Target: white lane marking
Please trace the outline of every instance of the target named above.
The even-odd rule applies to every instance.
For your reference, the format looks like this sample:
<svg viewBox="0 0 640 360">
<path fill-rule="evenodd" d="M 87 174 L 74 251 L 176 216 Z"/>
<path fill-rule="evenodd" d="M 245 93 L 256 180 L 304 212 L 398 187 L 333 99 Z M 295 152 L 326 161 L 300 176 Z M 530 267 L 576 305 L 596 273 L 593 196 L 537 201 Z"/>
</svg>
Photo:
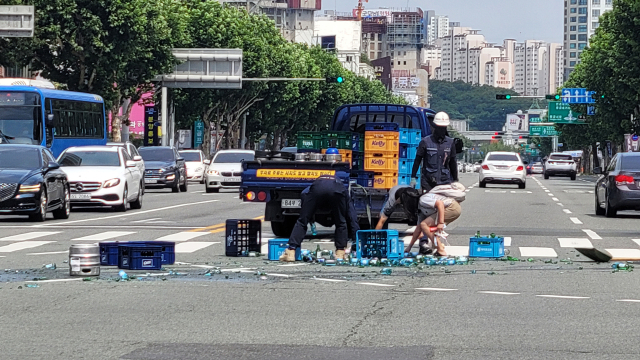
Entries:
<svg viewBox="0 0 640 360">
<path fill-rule="evenodd" d="M 558 238 L 559 243 L 561 248 L 593 248 L 592 242 L 585 238 Z"/>
<path fill-rule="evenodd" d="M 301 264 L 290 264 L 276 265 L 279 267 L 289 267 L 304 266 L 308 264 L 303 263 L 299 263 Z"/>
<path fill-rule="evenodd" d="M 315 244 L 329 244 L 334 242 L 330 239 L 319 239 L 319 241 L 312 242 Z"/>
<path fill-rule="evenodd" d="M 550 191 L 549 190 L 545 190 L 545 192 L 549 193 Z"/>
<path fill-rule="evenodd" d="M 404 241 L 405 245 L 408 245 L 411 241 L 413 237 L 412 235 L 410 236 L 406 236 L 401 239 Z"/>
<path fill-rule="evenodd" d="M 217 266 L 205 265 L 199 265 L 195 264 L 197 265 L 192 265 L 192 267 L 202 268 L 211 269 L 216 267 Z"/>
<path fill-rule="evenodd" d="M 234 269 L 222 269 L 221 272 L 225 272 L 242 273 L 251 273 L 255 272 L 256 269 L 254 268 L 236 268 Z"/>
<path fill-rule="evenodd" d="M 383 287 L 395 287 L 395 285 L 385 284 L 375 283 L 361 282 L 356 284 L 361 285 L 374 286 Z"/>
<path fill-rule="evenodd" d="M 562 207 L 564 205 L 562 203 L 558 203 L 556 204 Z"/>
<path fill-rule="evenodd" d="M 164 236 L 157 239 L 155 240 L 162 241 L 186 241 L 202 236 L 209 234 L 208 232 L 179 232 L 181 233 L 177 233 Z"/>
<path fill-rule="evenodd" d="M 469 256 L 469 246 L 445 246 L 445 250 L 448 255 L 453 256 Z"/>
<path fill-rule="evenodd" d="M 160 220 L 163 218 L 152 218 L 150 219 L 142 219 L 144 220 L 131 221 L 131 223 L 141 223 L 153 221 Z"/>
<path fill-rule="evenodd" d="M 574 217 L 571 217 L 570 220 L 575 224 L 583 224 L 583 222 L 581 222 L 578 218 Z"/>
<path fill-rule="evenodd" d="M 175 249 L 175 253 L 192 253 L 212 245 L 214 244 L 218 244 L 221 242 L 182 242 L 184 243 L 180 243 L 176 244 Z"/>
<path fill-rule="evenodd" d="M 590 299 L 590 297 L 572 296 L 553 295 L 535 295 L 538 297 L 552 298 L 567 299 Z"/>
<path fill-rule="evenodd" d="M 551 197 L 552 197 L 555 195 L 551 193 L 546 194 Z"/>
<path fill-rule="evenodd" d="M 568 209 L 563 209 L 563 213 L 564 212 L 567 214 L 572 214 L 572 212 Z"/>
<path fill-rule="evenodd" d="M 439 288 L 415 288 L 415 290 L 430 291 L 448 292 L 449 291 L 457 291 L 458 289 Z"/>
<path fill-rule="evenodd" d="M 465 192 L 469 192 L 470 190 L 471 189 L 466 189 Z"/>
<path fill-rule="evenodd" d="M 558 198 L 554 197 L 553 196 L 552 200 L 557 202 L 560 200 Z"/>
<path fill-rule="evenodd" d="M 42 280 L 36 281 L 32 280 L 24 281 L 27 283 L 49 283 L 64 282 L 77 281 L 81 281 L 84 279 L 82 278 L 70 278 L 68 279 L 58 279 Z"/>
<path fill-rule="evenodd" d="M 612 256 L 612 260 L 616 260 L 633 261 L 640 260 L 640 249 L 604 249 Z"/>
<path fill-rule="evenodd" d="M 116 215 L 101 217 L 70 221 L 62 222 L 49 225 L 50 227 L 63 225 L 82 222 L 102 220 L 117 218 L 128 216 L 135 216 L 148 213 L 173 209 L 182 207 L 198 205 L 210 203 L 214 202 L 218 202 L 220 200 L 206 200 L 208 201 L 193 202 L 191 203 L 181 204 L 159 208 L 142 211 L 126 214 Z"/>
<path fill-rule="evenodd" d="M 106 232 L 100 233 L 73 239 L 70 240 L 75 241 L 102 241 L 115 238 L 133 234 L 137 233 L 135 232 L 113 231 L 108 231 Z"/>
<path fill-rule="evenodd" d="M 522 257 L 558 257 L 557 253 L 553 248 L 535 247 L 519 247 L 520 252 Z"/>
<path fill-rule="evenodd" d="M 499 193 L 503 194 L 506 193 L 506 190 L 502 191 L 498 190 L 485 190 L 485 193 Z"/>
<path fill-rule="evenodd" d="M 18 241 L 31 240 L 36 238 L 57 234 L 61 232 L 29 232 L 27 233 L 19 234 L 6 237 L 2 238 L 0 238 L 0 241 Z"/>
<path fill-rule="evenodd" d="M 633 239 L 631 240 L 640 246 L 640 239 Z"/>
<path fill-rule="evenodd" d="M 478 291 L 478 293 L 488 294 L 503 295 L 520 295 L 520 293 L 508 292 L 489 291 Z"/>
<path fill-rule="evenodd" d="M 181 262 L 180 262 L 177 261 L 173 263 L 176 265 L 191 265 L 191 263 Z"/>
<path fill-rule="evenodd" d="M 346 282 L 347 280 L 332 279 L 322 278 L 315 278 L 313 279 L 318 281 L 335 282 Z"/>
<path fill-rule="evenodd" d="M 586 233 L 591 239 L 596 240 L 602 240 L 602 238 L 595 232 L 591 230 L 585 229 L 581 230 Z"/>
<path fill-rule="evenodd" d="M 20 242 L 0 247 L 0 253 L 7 253 L 36 247 L 55 242 L 56 241 L 23 241 L 25 242 Z"/>
<path fill-rule="evenodd" d="M 512 238 L 510 237 L 504 237 L 504 246 L 509 247 L 507 246 L 511 246 L 512 240 Z"/>
<path fill-rule="evenodd" d="M 293 275 L 282 274 L 274 273 L 266 273 L 267 276 L 282 277 L 286 278 L 293 277 L 295 276 Z"/>
<path fill-rule="evenodd" d="M 622 299 L 620 300 L 615 300 L 618 302 L 627 302 L 640 303 L 640 300 L 632 299 Z"/>
<path fill-rule="evenodd" d="M 202 190 L 200 191 L 194 191 L 189 193 L 195 194 L 199 193 L 203 193 L 206 191 Z"/>
<path fill-rule="evenodd" d="M 25 255 L 29 255 L 32 256 L 39 255 L 51 255 L 60 254 L 64 254 L 70 252 L 67 250 L 63 251 L 48 252 L 36 253 L 29 253 Z"/>
</svg>

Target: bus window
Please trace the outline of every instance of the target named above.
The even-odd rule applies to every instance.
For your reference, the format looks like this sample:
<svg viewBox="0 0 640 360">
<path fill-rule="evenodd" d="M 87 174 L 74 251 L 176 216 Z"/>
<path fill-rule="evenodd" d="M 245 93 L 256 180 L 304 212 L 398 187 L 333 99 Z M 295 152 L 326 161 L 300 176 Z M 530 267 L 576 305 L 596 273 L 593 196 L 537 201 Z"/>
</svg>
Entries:
<svg viewBox="0 0 640 360">
<path fill-rule="evenodd" d="M 0 131 L 3 141 L 16 144 L 40 144 L 42 135 L 41 132 L 42 122 L 39 101 L 39 97 L 37 94 L 20 92 L 3 92 L 0 92 Z"/>
</svg>

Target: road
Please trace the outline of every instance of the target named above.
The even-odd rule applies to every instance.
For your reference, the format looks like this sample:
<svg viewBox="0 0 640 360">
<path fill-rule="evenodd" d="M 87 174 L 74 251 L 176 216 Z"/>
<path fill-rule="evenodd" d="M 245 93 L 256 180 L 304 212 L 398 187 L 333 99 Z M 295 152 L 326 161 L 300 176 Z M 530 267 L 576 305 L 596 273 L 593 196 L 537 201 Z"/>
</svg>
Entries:
<svg viewBox="0 0 640 360">
<path fill-rule="evenodd" d="M 594 216 L 594 177 L 581 177 L 577 179 L 529 177 L 525 191 L 513 186 L 477 187 L 477 174 L 461 174 L 461 181 L 469 187 L 461 218 L 449 226 L 449 253 L 465 253 L 470 237 L 477 232 L 504 235 L 507 252 L 522 261 L 485 260 L 462 266 L 394 268 L 392 275 L 379 275 L 379 268 L 333 267 L 305 264 L 285 265 L 269 262 L 264 258 L 229 258 L 224 256 L 224 220 L 232 218 L 258 219 L 264 214 L 262 205 L 241 203 L 235 191 L 208 195 L 194 183 L 188 193 L 174 194 L 167 190 L 148 190 L 143 209 L 118 214 L 107 210 L 74 210 L 70 219 L 35 225 L 16 217 L 0 217 L 0 279 L 0 318 L 3 324 L 2 359 L 264 359 L 499 359 L 599 359 L 610 356 L 634 358 L 640 351 L 632 320 L 640 314 L 639 272 L 612 272 L 609 264 L 597 264 L 577 255 L 573 245 L 594 246 L 623 257 L 640 255 L 639 213 L 622 211 L 617 219 Z M 176 264 L 156 273 L 128 272 L 138 280 L 116 282 L 117 269 L 103 266 L 100 280 L 69 279 L 66 252 L 71 244 L 111 240 L 157 240 L 177 241 Z M 304 248 L 332 248 L 331 229 L 320 229 L 319 235 L 302 244 Z M 205 270 L 221 267 L 222 275 L 204 276 Z M 263 223 L 263 243 L 272 236 L 267 223 Z M 50 262 L 59 265 L 55 271 L 41 268 Z M 50 280 L 32 282 L 33 277 L 46 277 Z M 183 276 L 169 275 L 169 270 L 187 274 Z M 407 235 L 407 226 L 394 226 Z"/>
</svg>

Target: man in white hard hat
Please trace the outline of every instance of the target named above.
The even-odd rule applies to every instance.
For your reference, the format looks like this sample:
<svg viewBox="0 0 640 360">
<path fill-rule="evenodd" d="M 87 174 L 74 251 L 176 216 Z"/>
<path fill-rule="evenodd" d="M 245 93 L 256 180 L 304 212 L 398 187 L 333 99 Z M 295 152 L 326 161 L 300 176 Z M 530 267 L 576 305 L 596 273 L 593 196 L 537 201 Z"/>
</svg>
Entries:
<svg viewBox="0 0 640 360">
<path fill-rule="evenodd" d="M 450 123 L 448 114 L 444 112 L 440 112 L 435 115 L 431 128 L 432 134 L 422 139 L 418 147 L 415 160 L 412 171 L 412 186 L 417 182 L 417 171 L 422 164 L 421 188 L 424 192 L 428 192 L 433 188 L 440 185 L 447 185 L 458 181 L 458 170 L 456 156 L 456 148 L 454 139 L 448 136 L 447 129 Z"/>
</svg>

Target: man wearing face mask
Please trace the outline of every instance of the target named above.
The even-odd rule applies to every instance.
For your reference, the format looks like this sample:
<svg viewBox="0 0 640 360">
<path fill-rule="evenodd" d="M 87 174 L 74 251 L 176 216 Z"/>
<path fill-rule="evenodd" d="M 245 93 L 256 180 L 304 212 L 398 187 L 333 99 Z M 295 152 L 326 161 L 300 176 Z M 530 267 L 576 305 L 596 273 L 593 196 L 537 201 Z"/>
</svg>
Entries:
<svg viewBox="0 0 640 360">
<path fill-rule="evenodd" d="M 440 112 L 435 115 L 432 130 L 432 134 L 422 139 L 418 147 L 415 160 L 412 171 L 412 175 L 411 186 L 415 185 L 417 178 L 417 171 L 422 164 L 421 188 L 424 193 L 428 192 L 433 188 L 440 185 L 447 185 L 458 181 L 458 173 L 455 142 L 453 138 L 447 136 L 447 128 L 450 123 L 449 116 L 444 112 Z"/>
</svg>

